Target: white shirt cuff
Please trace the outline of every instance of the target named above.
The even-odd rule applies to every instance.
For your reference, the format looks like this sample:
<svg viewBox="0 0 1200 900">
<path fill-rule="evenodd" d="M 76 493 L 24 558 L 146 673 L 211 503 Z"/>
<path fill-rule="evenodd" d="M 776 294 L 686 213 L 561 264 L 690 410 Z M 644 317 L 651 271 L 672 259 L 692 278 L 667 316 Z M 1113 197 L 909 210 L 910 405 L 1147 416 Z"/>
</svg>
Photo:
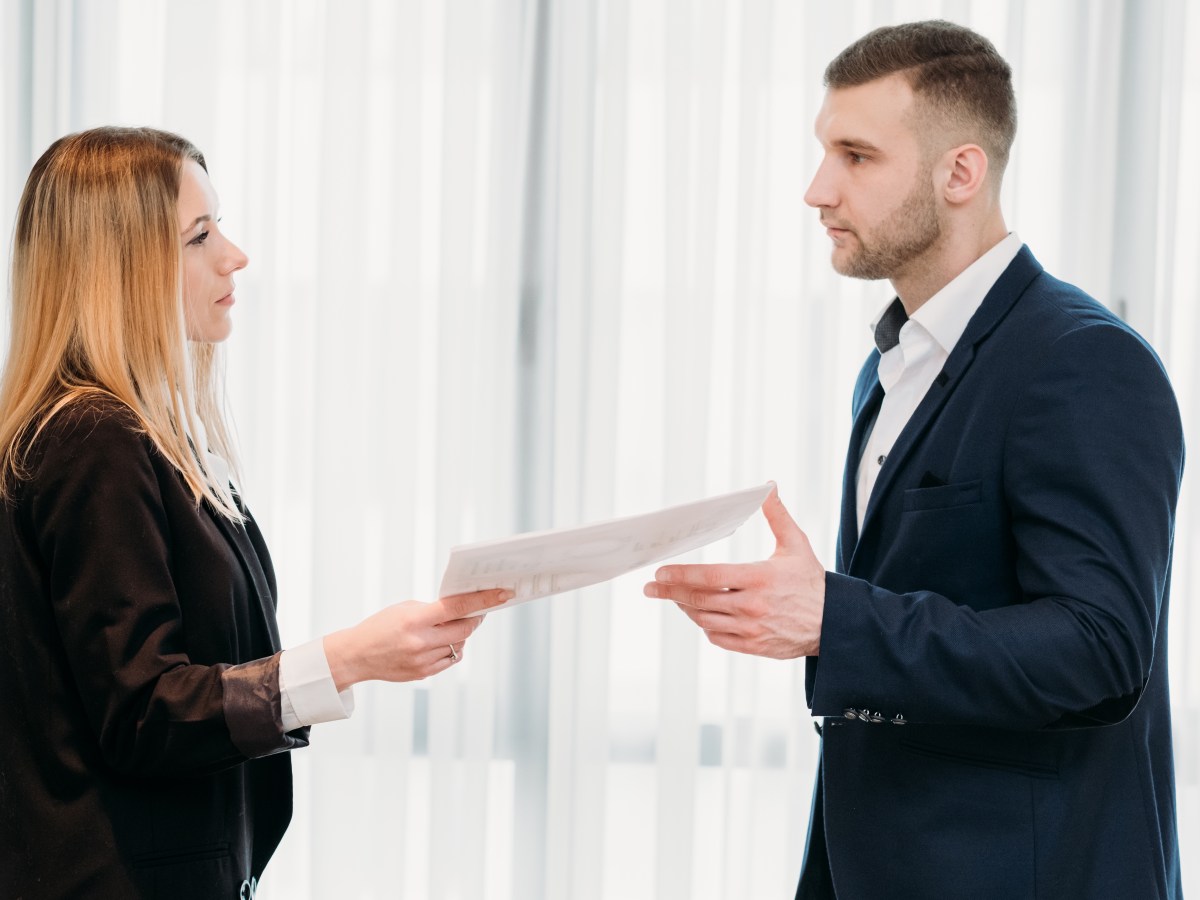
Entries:
<svg viewBox="0 0 1200 900">
<path fill-rule="evenodd" d="M 354 710 L 353 688 L 337 693 L 323 646 L 323 639 L 319 638 L 300 646 L 283 651 L 280 660 L 279 682 L 280 686 L 282 725 L 285 733 L 300 727 L 348 718 Z"/>
</svg>

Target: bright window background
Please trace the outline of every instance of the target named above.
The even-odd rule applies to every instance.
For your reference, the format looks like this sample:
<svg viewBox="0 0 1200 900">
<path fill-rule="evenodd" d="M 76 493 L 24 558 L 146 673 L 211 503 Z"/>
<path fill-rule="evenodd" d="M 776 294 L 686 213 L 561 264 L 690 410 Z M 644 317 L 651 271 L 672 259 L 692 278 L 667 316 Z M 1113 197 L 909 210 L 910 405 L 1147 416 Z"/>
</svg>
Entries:
<svg viewBox="0 0 1200 900">
<path fill-rule="evenodd" d="M 230 392 L 249 474 L 248 497 L 270 540 L 281 582 L 281 625 L 288 644 L 343 626 L 395 599 L 432 596 L 452 544 L 634 512 L 774 479 L 827 565 L 832 562 L 851 382 L 870 344 L 864 324 L 888 298 L 886 285 L 848 282 L 830 271 L 827 242 L 801 197 L 817 161 L 811 130 L 826 61 L 876 24 L 942 15 L 993 38 L 1016 70 L 1022 124 L 1005 191 L 1008 220 L 1048 268 L 1117 308 L 1158 347 L 1172 373 L 1193 446 L 1200 445 L 1194 347 L 1200 334 L 1200 180 L 1189 150 L 1200 144 L 1200 13 L 1182 0 L 795 3 L 790 0 L 228 0 L 200 5 L 151 0 L 15 0 L 0 6 L 0 211 L 9 224 L 29 165 L 57 135 L 102 123 L 149 124 L 180 131 L 206 151 L 228 229 L 249 253 L 228 351 Z M 641 597 L 642 575 L 491 616 L 454 671 L 425 685 L 361 687 L 354 719 L 317 728 L 312 748 L 295 755 L 297 814 L 259 898 L 760 898 L 790 896 L 802 856 L 816 748 L 799 665 L 734 656 L 712 648 L 678 612 Z M 1200 892 L 1200 672 L 1195 478 L 1189 474 L 1179 519 L 1170 636 L 1184 882 Z M 758 559 L 771 544 L 757 521 L 698 559 Z"/>
</svg>

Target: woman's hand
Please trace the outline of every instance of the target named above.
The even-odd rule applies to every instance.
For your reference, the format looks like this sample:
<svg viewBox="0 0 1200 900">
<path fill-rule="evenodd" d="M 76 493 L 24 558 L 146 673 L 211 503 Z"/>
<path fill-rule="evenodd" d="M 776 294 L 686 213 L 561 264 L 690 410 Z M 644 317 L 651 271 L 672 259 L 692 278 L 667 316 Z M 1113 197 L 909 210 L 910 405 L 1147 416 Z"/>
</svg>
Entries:
<svg viewBox="0 0 1200 900">
<path fill-rule="evenodd" d="M 420 680 L 448 668 L 461 658 L 465 642 L 482 621 L 481 612 L 500 605 L 513 597 L 512 591 L 496 589 L 446 597 L 431 603 L 407 601 L 389 606 L 352 627 L 326 636 L 323 642 L 331 673 L 339 692 L 361 681 L 376 680 L 396 682 Z"/>
</svg>

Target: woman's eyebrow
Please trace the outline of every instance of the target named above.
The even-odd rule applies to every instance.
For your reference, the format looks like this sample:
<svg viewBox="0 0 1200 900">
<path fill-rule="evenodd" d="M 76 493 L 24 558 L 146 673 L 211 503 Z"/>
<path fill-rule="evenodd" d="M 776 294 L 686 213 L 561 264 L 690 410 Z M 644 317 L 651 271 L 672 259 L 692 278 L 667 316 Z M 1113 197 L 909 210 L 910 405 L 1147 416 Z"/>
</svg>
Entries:
<svg viewBox="0 0 1200 900">
<path fill-rule="evenodd" d="M 208 214 L 199 216 L 189 225 L 181 231 L 181 234 L 187 233 L 193 229 L 199 224 L 204 222 L 211 221 L 212 216 Z"/>
</svg>

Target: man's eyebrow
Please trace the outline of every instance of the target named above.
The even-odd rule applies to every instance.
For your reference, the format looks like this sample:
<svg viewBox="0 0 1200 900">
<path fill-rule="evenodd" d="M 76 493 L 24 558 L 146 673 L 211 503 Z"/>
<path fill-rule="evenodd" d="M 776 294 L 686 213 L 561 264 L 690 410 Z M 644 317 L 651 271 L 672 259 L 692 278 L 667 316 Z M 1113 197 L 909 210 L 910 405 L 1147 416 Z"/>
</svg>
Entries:
<svg viewBox="0 0 1200 900">
<path fill-rule="evenodd" d="M 880 153 L 880 148 L 863 139 L 855 138 L 843 138 L 833 142 L 833 146 L 856 151 L 865 151 L 871 153 Z"/>
<path fill-rule="evenodd" d="M 181 233 L 187 233 L 203 222 L 211 221 L 212 217 L 207 214 L 198 217 L 189 225 L 183 229 Z"/>
</svg>

